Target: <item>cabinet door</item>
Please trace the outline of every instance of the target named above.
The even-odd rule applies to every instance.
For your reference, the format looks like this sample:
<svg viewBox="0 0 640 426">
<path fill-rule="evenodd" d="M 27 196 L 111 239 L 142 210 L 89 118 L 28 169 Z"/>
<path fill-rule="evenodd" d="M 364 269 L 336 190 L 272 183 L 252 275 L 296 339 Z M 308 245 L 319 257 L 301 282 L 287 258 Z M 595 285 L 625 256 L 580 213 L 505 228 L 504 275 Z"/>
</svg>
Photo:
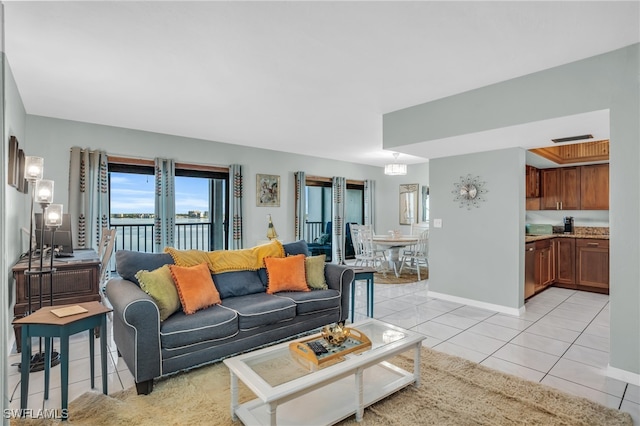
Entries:
<svg viewBox="0 0 640 426">
<path fill-rule="evenodd" d="M 541 191 L 542 198 L 541 205 L 541 209 L 546 210 L 557 210 L 559 207 L 559 176 L 558 169 L 540 169 Z"/>
<path fill-rule="evenodd" d="M 577 284 L 580 285 L 599 288 L 608 290 L 609 286 L 609 240 L 585 239 L 577 239 L 576 244 L 576 266 Z"/>
<path fill-rule="evenodd" d="M 556 269 L 557 273 L 556 278 L 556 282 L 559 284 L 575 286 L 575 238 L 555 238 L 555 249 Z"/>
<path fill-rule="evenodd" d="M 561 210 L 580 210 L 580 168 L 574 167 L 558 168 L 560 176 L 560 196 L 559 198 Z"/>
<path fill-rule="evenodd" d="M 585 166 L 581 167 L 580 201 L 582 210 L 609 210 L 609 164 L 599 164 L 597 165 Z"/>
<path fill-rule="evenodd" d="M 526 198 L 534 198 L 539 197 L 539 170 L 532 166 L 526 165 Z"/>
</svg>

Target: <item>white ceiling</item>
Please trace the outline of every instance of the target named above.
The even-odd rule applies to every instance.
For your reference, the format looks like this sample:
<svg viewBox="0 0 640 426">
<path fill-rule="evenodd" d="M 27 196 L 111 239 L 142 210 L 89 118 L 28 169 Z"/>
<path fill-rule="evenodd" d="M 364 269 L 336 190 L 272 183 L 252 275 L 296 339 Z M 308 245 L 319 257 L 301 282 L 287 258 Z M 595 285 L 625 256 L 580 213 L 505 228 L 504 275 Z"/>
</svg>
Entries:
<svg viewBox="0 0 640 426">
<path fill-rule="evenodd" d="M 382 150 L 382 114 L 617 49 L 640 41 L 638 1 L 436 2 L 309 2 L 183 2 L 179 1 L 151 2 L 27 2 L 5 1 L 5 50 L 27 113 L 271 149 L 378 166 L 393 159 L 390 152 Z M 402 148 L 400 160 L 412 164 L 440 156 L 462 153 L 466 149 L 463 137 Z M 573 134 L 608 132 L 608 128 L 594 130 L 588 116 L 582 118 Z M 561 122 L 541 133 L 565 136 Z"/>
</svg>

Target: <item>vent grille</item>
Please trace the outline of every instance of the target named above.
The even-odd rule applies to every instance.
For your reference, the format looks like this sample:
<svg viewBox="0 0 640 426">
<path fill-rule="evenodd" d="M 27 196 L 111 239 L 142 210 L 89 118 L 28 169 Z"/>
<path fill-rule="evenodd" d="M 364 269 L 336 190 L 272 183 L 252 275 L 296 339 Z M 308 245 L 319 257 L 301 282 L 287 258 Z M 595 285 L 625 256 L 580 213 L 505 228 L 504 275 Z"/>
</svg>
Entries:
<svg viewBox="0 0 640 426">
<path fill-rule="evenodd" d="M 553 142 L 556 143 L 568 142 L 582 140 L 589 139 L 593 139 L 593 135 L 589 134 L 584 135 L 575 136 L 560 138 L 552 139 Z"/>
</svg>

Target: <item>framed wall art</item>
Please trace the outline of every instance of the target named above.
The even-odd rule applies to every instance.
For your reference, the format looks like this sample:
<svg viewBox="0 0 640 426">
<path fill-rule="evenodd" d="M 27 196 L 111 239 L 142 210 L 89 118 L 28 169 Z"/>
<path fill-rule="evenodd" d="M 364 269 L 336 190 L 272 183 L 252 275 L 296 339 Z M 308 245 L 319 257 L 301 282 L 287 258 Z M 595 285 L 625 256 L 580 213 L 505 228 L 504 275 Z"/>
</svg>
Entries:
<svg viewBox="0 0 640 426">
<path fill-rule="evenodd" d="M 19 174 L 18 141 L 15 136 L 11 136 L 9 140 L 8 158 L 7 179 L 8 184 L 13 187 L 17 188 L 19 187 L 18 172 Z"/>
<path fill-rule="evenodd" d="M 280 176 L 278 175 L 256 174 L 256 205 L 259 207 L 280 207 Z"/>
<path fill-rule="evenodd" d="M 410 225 L 413 223 L 417 223 L 418 219 L 418 190 L 419 184 L 400 184 L 399 213 L 399 223 L 402 225 Z"/>
</svg>

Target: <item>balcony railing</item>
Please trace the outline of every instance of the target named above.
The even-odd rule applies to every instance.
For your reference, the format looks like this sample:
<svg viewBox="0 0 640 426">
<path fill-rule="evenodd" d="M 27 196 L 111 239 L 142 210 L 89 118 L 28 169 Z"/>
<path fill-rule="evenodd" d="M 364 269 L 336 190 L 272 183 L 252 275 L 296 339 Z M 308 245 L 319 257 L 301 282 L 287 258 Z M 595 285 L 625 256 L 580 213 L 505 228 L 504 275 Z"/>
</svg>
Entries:
<svg viewBox="0 0 640 426">
<path fill-rule="evenodd" d="M 115 250 L 127 250 L 151 253 L 154 252 L 154 242 L 153 237 L 154 225 L 150 223 L 141 224 L 137 223 L 119 223 L 110 225 L 116 229 L 116 235 Z M 175 248 L 182 250 L 193 249 L 206 251 L 210 251 L 210 241 L 211 223 L 207 222 L 197 222 L 195 223 L 177 223 L 175 226 Z"/>
</svg>

